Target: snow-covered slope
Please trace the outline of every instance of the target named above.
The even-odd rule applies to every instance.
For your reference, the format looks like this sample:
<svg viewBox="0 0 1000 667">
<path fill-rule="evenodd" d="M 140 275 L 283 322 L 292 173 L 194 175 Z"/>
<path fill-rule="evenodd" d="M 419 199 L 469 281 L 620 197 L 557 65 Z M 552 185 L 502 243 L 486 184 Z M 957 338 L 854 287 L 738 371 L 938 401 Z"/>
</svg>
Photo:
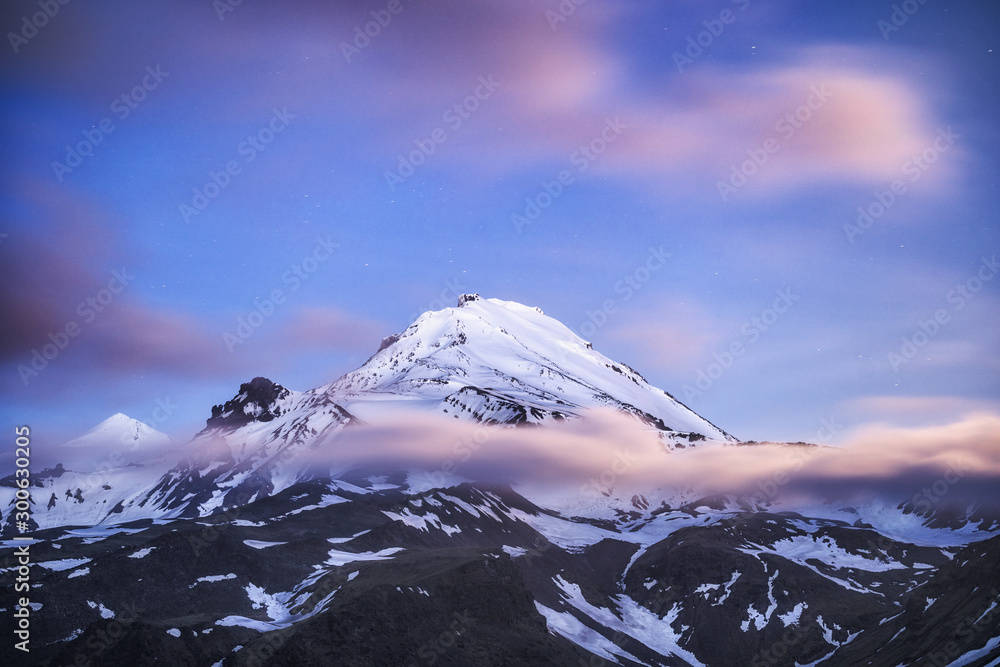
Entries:
<svg viewBox="0 0 1000 667">
<path fill-rule="evenodd" d="M 48 479 L 35 498 L 46 500 L 33 515 L 40 526 L 110 523 L 139 518 L 205 514 L 276 494 L 313 474 L 305 463 L 311 451 L 324 446 L 348 427 L 414 411 L 474 422 L 513 426 L 579 418 L 592 408 L 616 409 L 637 419 L 659 434 L 666 447 L 684 447 L 703 442 L 735 443 L 735 439 L 645 380 L 636 371 L 601 354 L 558 321 L 544 315 L 541 310 L 512 302 L 462 295 L 456 307 L 425 313 L 401 333 L 384 339 L 379 350 L 364 365 L 328 385 L 304 392 L 293 391 L 262 377 L 243 384 L 234 399 L 213 407 L 205 429 L 182 447 L 170 447 L 169 437 L 119 413 L 67 446 L 66 472 Z M 168 449 L 171 457 L 151 460 Z"/>
<path fill-rule="evenodd" d="M 503 425 L 540 424 L 553 419 L 578 418 L 591 408 L 616 408 L 655 428 L 668 446 L 704 441 L 735 442 L 733 438 L 644 380 L 637 372 L 602 355 L 558 321 L 545 316 L 541 310 L 512 302 L 462 295 L 456 307 L 425 313 L 402 333 L 385 338 L 379 350 L 364 365 L 328 385 L 304 392 L 292 391 L 261 377 L 244 384 L 235 398 L 213 409 L 205 430 L 196 437 L 192 451 L 213 454 L 193 459 L 158 486 L 163 494 L 159 501 L 170 507 L 185 501 L 203 513 L 281 491 L 305 476 L 300 462 L 308 452 L 327 443 L 346 427 L 414 411 L 451 417 L 461 420 Z"/>
<path fill-rule="evenodd" d="M 144 501 L 153 483 L 167 472 L 176 461 L 172 456 L 176 448 L 170 437 L 141 422 L 118 412 L 83 435 L 64 444 L 59 450 L 61 462 L 53 468 L 33 472 L 31 476 L 31 524 L 38 528 L 73 525 L 91 526 L 100 524 L 121 523 L 136 519 L 170 515 L 171 511 L 149 505 Z M 15 479 L 12 475 L 0 481 L 0 510 L 3 514 L 4 532 L 13 533 L 15 513 L 8 511 L 13 505 L 16 488 Z"/>
<path fill-rule="evenodd" d="M 171 444 L 170 437 L 140 421 L 121 413 L 116 413 L 83 435 L 64 444 L 67 459 L 75 459 L 86 461 L 109 456 L 111 452 L 116 451 L 120 454 L 119 458 L 129 462 L 146 460 L 162 454 Z"/>
<path fill-rule="evenodd" d="M 648 384 L 641 375 L 626 365 L 607 358 L 557 320 L 545 316 L 541 310 L 513 302 L 463 294 L 456 307 L 426 313 L 403 332 L 384 341 L 382 348 L 362 366 L 325 388 L 326 393 L 358 418 L 370 420 L 406 400 L 420 403 L 420 407 L 453 416 L 490 423 L 540 423 L 549 419 L 579 416 L 587 408 L 613 407 L 631 414 L 666 433 L 672 431 L 683 440 L 736 440 L 661 390 Z"/>
<path fill-rule="evenodd" d="M 434 415 L 433 424 L 494 423 L 503 435 L 541 436 L 547 445 L 558 431 L 584 426 L 590 408 L 616 409 L 638 421 L 643 437 L 654 431 L 675 458 L 717 454 L 736 441 L 625 366 L 608 359 L 558 322 L 527 306 L 465 294 L 456 307 L 425 314 L 400 334 L 388 337 L 364 365 L 328 385 L 298 393 L 259 376 L 241 385 L 233 398 L 212 408 L 204 429 L 182 447 L 172 446 L 149 427 L 118 414 L 65 448 L 85 457 L 84 466 L 61 466 L 31 475 L 32 524 L 26 531 L 15 522 L 16 477 L 0 479 L 0 501 L 5 537 L 31 535 L 32 595 L 40 657 L 52 664 L 76 664 L 81 653 L 103 664 L 135 664 L 135 649 L 149 662 L 204 664 L 357 664 L 411 664 L 418 655 L 426 664 L 667 665 L 875 665 L 946 664 L 993 667 L 1000 658 L 997 570 L 1000 565 L 998 522 L 945 503 L 923 515 L 906 503 L 802 506 L 668 487 L 638 489 L 602 475 L 585 486 L 546 478 L 500 485 L 392 463 L 349 464 L 330 454 L 361 440 L 376 448 L 384 439 L 352 440 L 351 430 L 399 424 L 404 437 L 418 430 L 413 415 Z M 0 540 L 0 568 L 13 572 L 21 540 Z M 106 644 L 109 620 L 119 614 L 128 633 L 118 642 Z M 171 455 L 132 463 L 123 454 L 159 451 L 166 446 Z M 0 649 L 2 665 L 12 647 Z"/>
<path fill-rule="evenodd" d="M 777 667 L 946 664 L 988 667 L 1000 657 L 1000 616 L 996 611 L 1000 537 L 984 531 L 952 545 L 922 544 L 843 518 L 818 518 L 798 513 L 644 504 L 613 518 L 568 515 L 537 505 L 508 487 L 461 484 L 416 491 L 397 475 L 366 479 L 319 478 L 208 518 L 192 517 L 107 528 L 58 528 L 33 534 L 32 611 L 37 617 L 38 664 L 76 664 L 75 655 L 92 656 L 91 664 L 135 664 L 140 650 L 146 663 L 250 665 L 350 664 L 411 665 L 416 654 L 435 658 L 418 664 L 479 665 L 546 665 L 615 664 L 628 666 L 773 665 Z M 0 562 L 15 570 L 18 541 L 0 542 Z M 101 643 L 113 617 L 128 629 L 120 641 Z M 0 648 L 0 664 L 17 664 L 11 642 Z"/>
</svg>

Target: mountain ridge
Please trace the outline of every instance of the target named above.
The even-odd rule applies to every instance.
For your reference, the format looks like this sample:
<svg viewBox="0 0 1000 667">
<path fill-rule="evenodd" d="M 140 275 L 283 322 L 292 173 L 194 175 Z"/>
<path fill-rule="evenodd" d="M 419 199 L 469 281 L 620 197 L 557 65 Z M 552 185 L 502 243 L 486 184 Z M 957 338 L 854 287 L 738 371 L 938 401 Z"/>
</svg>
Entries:
<svg viewBox="0 0 1000 667">
<path fill-rule="evenodd" d="M 1000 524 L 964 510 L 945 521 L 943 502 L 921 515 L 913 503 L 792 505 L 779 499 L 700 494 L 693 488 L 637 489 L 621 482 L 633 451 L 620 443 L 628 429 L 655 443 L 657 456 L 674 467 L 690 456 L 718 453 L 756 455 L 804 443 L 742 443 L 648 383 L 634 370 L 611 360 L 537 308 L 464 294 L 456 307 L 425 313 L 400 333 L 386 337 L 366 364 L 326 385 L 297 392 L 260 376 L 242 384 L 232 399 L 213 407 L 204 427 L 175 456 L 81 472 L 58 466 L 32 478 L 32 608 L 38 664 L 382 665 L 731 665 L 995 665 L 1000 655 L 999 583 L 992 587 L 1000 561 Z M 583 488 L 572 480 L 561 484 L 544 470 L 534 482 L 470 479 L 432 458 L 430 468 L 337 457 L 337 446 L 375 448 L 459 434 L 470 437 L 440 451 L 461 461 L 488 445 L 493 456 L 516 457 L 529 450 L 505 450 L 501 442 L 597 443 L 607 467 Z M 13 475 L 0 481 L 5 537 L 16 535 L 13 506 L 18 486 Z M 15 542 L 0 540 L 0 567 L 16 569 Z M 134 422 L 115 414 L 112 425 Z M 0 660 L 14 650 L 3 644 Z"/>
</svg>

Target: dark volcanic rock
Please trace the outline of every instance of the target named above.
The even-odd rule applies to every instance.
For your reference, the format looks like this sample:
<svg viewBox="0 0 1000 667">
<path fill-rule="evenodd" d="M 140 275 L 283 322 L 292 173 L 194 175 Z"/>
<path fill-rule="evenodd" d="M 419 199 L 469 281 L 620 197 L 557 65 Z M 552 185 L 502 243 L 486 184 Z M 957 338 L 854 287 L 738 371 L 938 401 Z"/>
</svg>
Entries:
<svg viewBox="0 0 1000 667">
<path fill-rule="evenodd" d="M 342 665 L 461 666 L 613 664 L 662 666 L 705 665 L 943 665 L 964 657 L 972 667 L 983 667 L 999 656 L 994 638 L 1000 635 L 1000 536 L 950 548 L 914 545 L 844 521 L 809 518 L 795 513 L 734 512 L 710 502 L 613 520 L 563 516 L 535 505 L 509 487 L 470 484 L 420 491 L 405 488 L 406 476 L 357 470 L 341 479 L 312 479 L 240 506 L 218 509 L 210 516 L 134 522 L 94 534 L 55 528 L 37 532 L 30 551 L 34 563 L 66 563 L 57 567 L 32 568 L 32 665 Z M 645 521 L 657 521 L 659 538 L 638 543 L 629 535 Z M 0 664 L 22 664 L 9 641 L 0 645 Z M 14 572 L 18 561 L 11 547 L 0 548 L 0 566 Z M 566 535 L 593 535 L 594 542 L 566 546 Z M 3 614 L 0 631 L 7 632 L 12 616 Z"/>
<path fill-rule="evenodd" d="M 415 558 L 403 559 L 393 568 L 371 567 L 338 594 L 337 601 L 323 614 L 296 625 L 294 629 L 274 638 L 264 634 L 224 661 L 225 667 L 259 664 L 295 667 L 306 664 L 323 664 L 353 666 L 398 665 L 484 666 L 517 665 L 577 665 L 589 655 L 565 640 L 548 633 L 544 618 L 534 609 L 532 593 L 525 587 L 521 573 L 507 555 L 485 554 L 468 548 L 427 552 Z"/>
<path fill-rule="evenodd" d="M 263 377 L 257 377 L 247 383 L 243 383 L 237 396 L 222 405 L 212 406 L 212 416 L 207 420 L 206 428 L 237 428 L 254 421 L 265 422 L 272 420 L 281 413 L 275 408 L 274 403 L 289 394 L 287 389 Z"/>
</svg>

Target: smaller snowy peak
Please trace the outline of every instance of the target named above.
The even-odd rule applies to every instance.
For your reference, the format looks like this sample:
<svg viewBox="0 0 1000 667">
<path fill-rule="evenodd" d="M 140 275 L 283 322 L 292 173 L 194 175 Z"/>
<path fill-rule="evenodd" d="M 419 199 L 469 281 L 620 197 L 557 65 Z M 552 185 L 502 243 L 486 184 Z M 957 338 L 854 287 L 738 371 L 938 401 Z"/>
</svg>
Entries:
<svg viewBox="0 0 1000 667">
<path fill-rule="evenodd" d="M 106 445 L 125 445 L 133 449 L 146 448 L 156 448 L 170 443 L 170 437 L 154 429 L 143 422 L 133 419 L 122 413 L 116 413 L 80 437 L 65 443 L 65 447 L 75 449 L 82 449 Z"/>
<path fill-rule="evenodd" d="M 126 465 L 152 459 L 162 455 L 175 446 L 169 436 L 138 420 L 133 419 L 121 413 L 113 415 L 83 435 L 63 444 L 57 456 L 60 461 L 72 470 L 89 470 L 97 462 L 106 462 L 116 465 Z"/>
<path fill-rule="evenodd" d="M 215 405 L 212 409 L 212 416 L 206 421 L 206 429 L 219 428 L 236 429 L 252 422 L 268 422 L 281 415 L 287 408 L 286 402 L 292 392 L 264 377 L 257 377 L 249 382 L 241 384 L 238 394 L 223 405 Z"/>
</svg>

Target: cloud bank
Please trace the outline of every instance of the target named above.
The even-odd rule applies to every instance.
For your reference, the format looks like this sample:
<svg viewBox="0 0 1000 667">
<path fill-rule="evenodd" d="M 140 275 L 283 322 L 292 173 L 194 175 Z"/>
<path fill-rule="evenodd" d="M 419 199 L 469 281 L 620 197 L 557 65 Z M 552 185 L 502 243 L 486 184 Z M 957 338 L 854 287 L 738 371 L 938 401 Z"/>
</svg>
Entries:
<svg viewBox="0 0 1000 667">
<path fill-rule="evenodd" d="M 599 410 L 582 419 L 540 428 L 500 428 L 416 415 L 401 415 L 345 432 L 314 452 L 315 462 L 332 465 L 355 464 L 377 468 L 416 467 L 488 482 L 578 484 L 583 494 L 609 487 L 632 489 L 683 489 L 705 494 L 748 495 L 767 502 L 778 499 L 815 500 L 882 498 L 907 501 L 929 487 L 937 498 L 996 504 L 1000 499 L 1000 415 L 979 412 L 945 425 L 909 429 L 874 426 L 862 428 L 841 446 L 770 444 L 695 447 L 668 452 L 653 433 L 631 418 Z"/>
</svg>

